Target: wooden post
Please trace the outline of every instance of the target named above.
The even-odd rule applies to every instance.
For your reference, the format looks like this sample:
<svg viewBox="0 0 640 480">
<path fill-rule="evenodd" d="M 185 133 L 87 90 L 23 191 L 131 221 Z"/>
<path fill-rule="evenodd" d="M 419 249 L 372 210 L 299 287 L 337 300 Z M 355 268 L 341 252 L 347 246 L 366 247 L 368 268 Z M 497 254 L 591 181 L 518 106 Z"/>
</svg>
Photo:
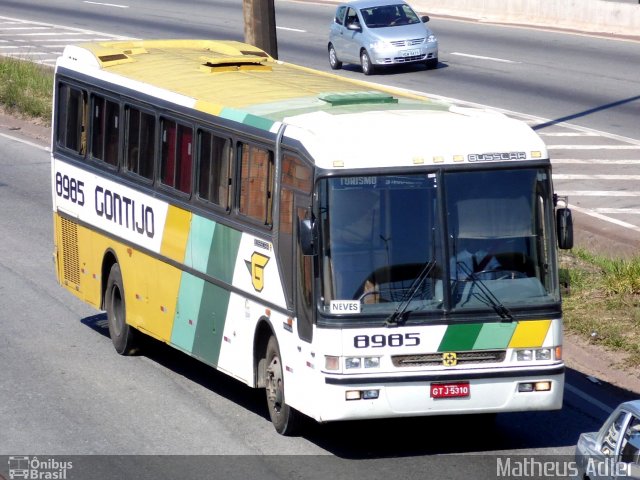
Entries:
<svg viewBox="0 0 640 480">
<path fill-rule="evenodd" d="M 276 29 L 274 0 L 243 0 L 244 29 L 245 43 L 253 45 L 265 51 L 274 58 L 278 58 Z"/>
</svg>

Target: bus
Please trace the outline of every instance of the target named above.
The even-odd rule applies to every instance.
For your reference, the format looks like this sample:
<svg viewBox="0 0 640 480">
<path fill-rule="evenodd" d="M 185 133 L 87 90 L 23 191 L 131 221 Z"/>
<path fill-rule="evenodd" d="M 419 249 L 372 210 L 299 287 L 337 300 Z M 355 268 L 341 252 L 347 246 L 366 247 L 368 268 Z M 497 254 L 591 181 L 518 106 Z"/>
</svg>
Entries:
<svg viewBox="0 0 640 480">
<path fill-rule="evenodd" d="M 62 287 L 106 314 L 110 337 L 118 354 L 135 354 L 145 336 L 163 342 L 254 388 L 264 389 L 270 417 L 278 433 L 292 436 L 309 417 L 318 422 L 448 414 L 489 413 L 561 409 L 564 382 L 561 293 L 558 269 L 558 248 L 570 248 L 573 240 L 571 211 L 553 191 L 551 164 L 544 144 L 528 125 L 496 112 L 453 105 L 413 93 L 354 80 L 276 60 L 254 46 L 234 41 L 194 40 L 141 40 L 68 45 L 56 63 L 52 139 L 52 191 L 56 274 Z"/>
</svg>

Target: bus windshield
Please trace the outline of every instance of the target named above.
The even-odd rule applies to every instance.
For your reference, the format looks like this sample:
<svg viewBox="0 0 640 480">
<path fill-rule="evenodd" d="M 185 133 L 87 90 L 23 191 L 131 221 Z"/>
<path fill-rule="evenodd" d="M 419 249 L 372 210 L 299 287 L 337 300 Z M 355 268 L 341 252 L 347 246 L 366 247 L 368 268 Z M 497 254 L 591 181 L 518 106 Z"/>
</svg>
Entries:
<svg viewBox="0 0 640 480">
<path fill-rule="evenodd" d="M 386 175 L 362 177 L 333 177 L 320 182 L 320 243 L 322 290 L 322 307 L 326 313 L 391 314 L 401 308 L 413 313 L 479 311 L 507 312 L 511 309 L 549 305 L 559 301 L 559 290 L 555 270 L 556 255 L 553 243 L 553 207 L 549 172 L 545 169 L 530 168 L 506 170 L 457 171 L 416 175 Z"/>
</svg>

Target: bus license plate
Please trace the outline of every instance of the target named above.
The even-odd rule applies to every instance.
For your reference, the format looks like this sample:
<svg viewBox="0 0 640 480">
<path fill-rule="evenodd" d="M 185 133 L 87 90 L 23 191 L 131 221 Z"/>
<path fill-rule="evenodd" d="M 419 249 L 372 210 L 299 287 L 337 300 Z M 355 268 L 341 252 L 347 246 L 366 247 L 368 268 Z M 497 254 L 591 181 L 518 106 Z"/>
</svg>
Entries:
<svg viewBox="0 0 640 480">
<path fill-rule="evenodd" d="M 431 384 L 431 398 L 445 398 L 468 397 L 470 394 L 470 386 L 468 382 L 459 382 L 457 383 L 451 383 Z"/>
</svg>

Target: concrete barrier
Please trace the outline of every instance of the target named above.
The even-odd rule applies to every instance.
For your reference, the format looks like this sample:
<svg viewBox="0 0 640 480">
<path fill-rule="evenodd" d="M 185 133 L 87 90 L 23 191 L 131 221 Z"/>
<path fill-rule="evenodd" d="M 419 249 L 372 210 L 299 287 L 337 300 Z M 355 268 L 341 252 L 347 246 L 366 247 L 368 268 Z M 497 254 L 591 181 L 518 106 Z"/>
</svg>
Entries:
<svg viewBox="0 0 640 480">
<path fill-rule="evenodd" d="M 490 22 L 516 24 L 556 28 L 610 35 L 620 35 L 640 39 L 640 3 L 625 3 L 608 0 L 407 0 L 415 10 L 422 14 L 460 17 Z M 337 0 L 328 0 L 332 3 L 338 3 Z"/>
</svg>

